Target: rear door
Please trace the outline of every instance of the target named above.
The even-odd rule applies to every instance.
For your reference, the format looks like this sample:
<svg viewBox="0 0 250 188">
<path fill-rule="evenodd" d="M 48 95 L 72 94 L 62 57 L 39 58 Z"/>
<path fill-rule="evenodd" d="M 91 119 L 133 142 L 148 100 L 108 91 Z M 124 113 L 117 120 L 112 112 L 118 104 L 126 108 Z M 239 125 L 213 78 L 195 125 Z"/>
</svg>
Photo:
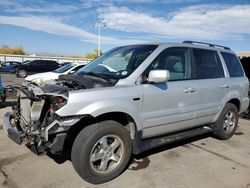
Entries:
<svg viewBox="0 0 250 188">
<path fill-rule="evenodd" d="M 217 51 L 216 50 L 198 49 L 193 49 L 193 54 L 197 83 L 197 88 L 196 92 L 197 92 L 196 104 L 197 108 L 196 117 L 197 123 L 203 124 L 212 122 L 215 116 L 219 111 L 224 103 L 227 99 L 226 95 L 229 90 L 229 86 L 227 82 L 226 74 L 224 70 Z"/>
<path fill-rule="evenodd" d="M 59 66 L 57 62 L 53 61 L 47 61 L 48 66 L 47 67 L 47 71 L 52 71 L 58 68 L 59 68 Z"/>
<path fill-rule="evenodd" d="M 41 68 L 40 70 L 40 60 L 34 60 L 30 62 L 31 63 L 26 64 L 26 69 L 29 71 L 27 72 L 35 73 L 40 72 Z"/>
<path fill-rule="evenodd" d="M 51 61 L 43 60 L 41 60 L 40 63 L 40 72 L 47 72 L 52 70 L 51 65 Z"/>
<path fill-rule="evenodd" d="M 227 67 L 227 68 L 229 75 L 228 79 L 230 80 L 229 84 L 230 92 L 230 97 L 240 98 L 242 100 L 241 103 L 240 108 L 241 106 L 240 113 L 246 110 L 248 106 L 248 95 L 249 83 L 248 79 L 245 75 L 243 70 L 240 64 L 240 62 L 236 55 L 232 53 L 228 52 L 221 52 L 221 54 Z"/>
</svg>

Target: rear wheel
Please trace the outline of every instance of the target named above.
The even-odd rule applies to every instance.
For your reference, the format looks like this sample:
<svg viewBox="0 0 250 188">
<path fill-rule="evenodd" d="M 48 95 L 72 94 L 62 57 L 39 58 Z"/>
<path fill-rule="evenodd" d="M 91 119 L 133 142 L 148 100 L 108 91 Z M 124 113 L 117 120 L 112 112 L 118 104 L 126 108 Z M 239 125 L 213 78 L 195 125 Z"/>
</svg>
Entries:
<svg viewBox="0 0 250 188">
<path fill-rule="evenodd" d="M 215 123 L 215 131 L 213 132 L 214 136 L 220 139 L 225 140 L 230 138 L 231 137 L 232 137 L 236 130 L 238 123 L 238 110 L 236 106 L 233 104 L 230 103 L 226 104 L 220 115 L 218 119 Z"/>
<path fill-rule="evenodd" d="M 91 125 L 83 129 L 76 138 L 73 145 L 72 150 L 71 157 L 72 163 L 75 169 L 80 176 L 85 180 L 91 183 L 97 184 L 106 182 L 111 180 L 115 178 L 121 174 L 126 167 L 130 159 L 132 150 L 132 146 L 130 136 L 127 130 L 123 126 L 118 123 L 114 121 L 105 121 L 100 123 Z"/>
<path fill-rule="evenodd" d="M 22 69 L 19 69 L 17 72 L 17 76 L 23 78 L 24 78 L 28 75 L 27 74 L 26 70 Z"/>
</svg>

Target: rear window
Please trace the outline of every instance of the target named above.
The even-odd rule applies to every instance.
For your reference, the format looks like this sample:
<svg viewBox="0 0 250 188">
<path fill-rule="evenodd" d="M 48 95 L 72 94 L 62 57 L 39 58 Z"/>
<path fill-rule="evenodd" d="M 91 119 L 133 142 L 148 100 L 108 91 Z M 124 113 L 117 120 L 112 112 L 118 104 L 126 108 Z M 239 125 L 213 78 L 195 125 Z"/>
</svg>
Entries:
<svg viewBox="0 0 250 188">
<path fill-rule="evenodd" d="M 227 67 L 230 77 L 242 77 L 244 76 L 244 72 L 240 64 L 239 60 L 236 56 L 236 55 L 230 53 L 222 52 L 221 53 L 222 55 Z"/>
<path fill-rule="evenodd" d="M 212 50 L 198 49 L 193 49 L 193 52 L 195 61 L 196 77 L 199 79 L 204 79 L 219 78 L 224 77 L 224 73 L 222 65 L 217 52 Z"/>
</svg>

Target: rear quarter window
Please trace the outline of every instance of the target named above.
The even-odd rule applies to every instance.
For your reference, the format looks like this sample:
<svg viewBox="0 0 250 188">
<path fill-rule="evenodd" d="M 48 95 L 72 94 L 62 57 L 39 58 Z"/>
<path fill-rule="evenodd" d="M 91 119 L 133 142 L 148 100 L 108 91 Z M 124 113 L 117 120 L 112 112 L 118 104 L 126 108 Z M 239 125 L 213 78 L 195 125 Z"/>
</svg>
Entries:
<svg viewBox="0 0 250 188">
<path fill-rule="evenodd" d="M 227 67 L 230 77 L 242 77 L 244 76 L 244 72 L 240 64 L 240 62 L 238 58 L 237 59 L 236 55 L 230 53 L 222 52 L 221 53 L 222 55 Z"/>
</svg>

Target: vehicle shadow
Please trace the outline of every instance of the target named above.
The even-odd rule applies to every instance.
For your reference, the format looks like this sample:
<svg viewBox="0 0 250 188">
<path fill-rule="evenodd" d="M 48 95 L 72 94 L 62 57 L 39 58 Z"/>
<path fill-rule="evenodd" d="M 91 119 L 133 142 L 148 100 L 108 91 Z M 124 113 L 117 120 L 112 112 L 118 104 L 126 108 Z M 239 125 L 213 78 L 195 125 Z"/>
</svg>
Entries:
<svg viewBox="0 0 250 188">
<path fill-rule="evenodd" d="M 130 170 L 137 170 L 144 169 L 148 167 L 150 162 L 149 157 L 150 156 L 160 152 L 172 149 L 180 146 L 184 146 L 187 144 L 200 140 L 207 138 L 211 136 L 212 135 L 208 133 L 203 135 L 197 136 L 180 141 L 162 146 L 161 146 L 148 150 L 137 155 L 132 155 L 132 156 L 129 163 L 127 167 Z M 56 163 L 61 164 L 69 160 L 70 162 L 71 160 L 70 154 L 56 155 L 52 154 L 48 152 L 47 155 L 48 156 L 56 162 Z"/>
<path fill-rule="evenodd" d="M 190 138 L 185 139 L 180 141 L 168 144 L 151 149 L 143 152 L 137 155 L 134 155 L 134 158 L 137 159 L 142 159 L 149 156 L 153 155 L 157 153 L 159 153 L 163 151 L 169 150 L 180 146 L 183 146 L 190 143 L 207 138 L 211 136 L 211 133 L 206 133 L 208 134 L 205 134 L 197 136 Z"/>
<path fill-rule="evenodd" d="M 149 156 L 168 150 L 173 149 L 177 147 L 184 146 L 184 147 L 193 142 L 207 138 L 211 136 L 211 133 L 206 133 L 208 134 L 205 134 L 182 140 L 183 141 L 180 141 L 168 144 L 151 149 L 143 152 L 139 154 L 135 155 L 132 156 L 131 159 L 128 169 L 131 170 L 138 170 L 143 169 L 149 166 L 150 160 L 149 161 Z"/>
<path fill-rule="evenodd" d="M 54 160 L 57 164 L 62 164 L 67 161 L 71 161 L 71 157 L 69 153 L 64 154 L 60 155 L 53 154 L 49 152 L 47 152 L 47 156 Z"/>
</svg>

